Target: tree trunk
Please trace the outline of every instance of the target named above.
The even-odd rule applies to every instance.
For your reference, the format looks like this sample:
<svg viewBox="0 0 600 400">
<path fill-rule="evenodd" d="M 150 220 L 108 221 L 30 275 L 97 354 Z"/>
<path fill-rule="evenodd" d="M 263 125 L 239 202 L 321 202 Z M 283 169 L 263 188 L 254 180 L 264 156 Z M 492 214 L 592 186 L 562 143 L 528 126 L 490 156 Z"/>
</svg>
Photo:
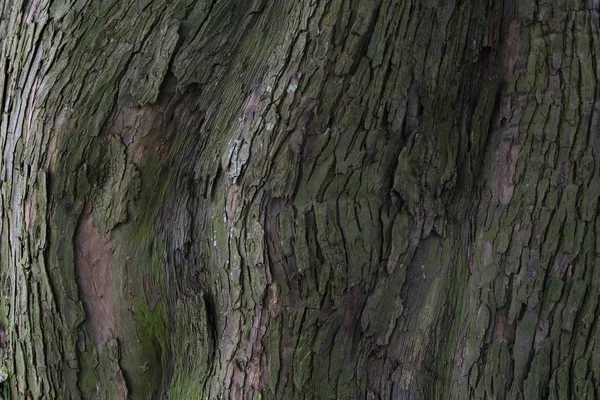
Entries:
<svg viewBox="0 0 600 400">
<path fill-rule="evenodd" d="M 600 381 L 600 312 L 599 121 L 600 25 L 597 1 L 269 0 L 6 0 L 0 4 L 1 69 L 0 318 L 1 395 L 5 398 L 260 399 L 598 398 Z"/>
</svg>

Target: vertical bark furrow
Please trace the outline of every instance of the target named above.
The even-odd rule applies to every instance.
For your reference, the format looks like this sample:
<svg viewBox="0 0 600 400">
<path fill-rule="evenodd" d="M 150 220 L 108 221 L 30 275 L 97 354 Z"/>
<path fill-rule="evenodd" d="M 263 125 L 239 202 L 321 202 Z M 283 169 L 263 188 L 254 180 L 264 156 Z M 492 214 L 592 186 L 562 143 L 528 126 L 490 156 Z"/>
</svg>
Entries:
<svg viewBox="0 0 600 400">
<path fill-rule="evenodd" d="M 598 14 L 594 2 L 446 2 L 423 0 L 276 2 L 265 1 L 83 2 L 57 1 L 7 1 L 0 5 L 1 114 L 0 327 L 2 394 L 5 398 L 363 398 L 523 398 L 598 397 L 598 292 L 600 280 L 597 151 Z"/>
<path fill-rule="evenodd" d="M 540 5 L 532 22 L 520 14 L 510 26 L 522 25 L 520 37 L 514 37 L 516 31 L 509 27 L 508 54 L 509 68 L 508 85 L 500 99 L 499 126 L 492 131 L 498 132 L 499 153 L 489 158 L 491 169 L 497 170 L 488 180 L 489 200 L 481 203 L 480 218 L 488 220 L 477 235 L 474 265 L 479 272 L 471 278 L 473 304 L 483 304 L 496 315 L 486 323 L 487 338 L 473 347 L 484 346 L 481 355 L 486 358 L 484 371 L 499 371 L 503 379 L 482 379 L 490 374 L 475 374 L 472 366 L 469 380 L 475 396 L 536 398 L 593 395 L 595 378 L 589 369 L 591 325 L 585 322 L 596 312 L 598 297 L 590 292 L 596 285 L 594 274 L 596 251 L 592 242 L 593 228 L 586 221 L 597 218 L 596 196 L 589 195 L 595 173 L 591 161 L 596 149 L 588 143 L 595 105 L 596 81 L 592 71 L 597 57 L 590 50 L 592 20 L 597 20 L 597 13 L 584 10 L 571 10 L 549 5 Z M 494 365 L 502 353 L 505 360 L 499 370 Z M 584 204 L 593 202 L 592 210 Z M 466 330 L 475 328 L 476 320 Z"/>
</svg>

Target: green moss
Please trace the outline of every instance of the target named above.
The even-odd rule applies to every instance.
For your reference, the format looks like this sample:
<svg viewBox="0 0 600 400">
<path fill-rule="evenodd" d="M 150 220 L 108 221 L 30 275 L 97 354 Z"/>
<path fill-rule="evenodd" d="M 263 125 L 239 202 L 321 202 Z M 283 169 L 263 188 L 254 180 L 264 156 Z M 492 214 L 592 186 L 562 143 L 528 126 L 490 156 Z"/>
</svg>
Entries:
<svg viewBox="0 0 600 400">
<path fill-rule="evenodd" d="M 576 317 L 588 288 L 586 281 L 578 280 L 572 283 L 567 300 L 565 308 L 563 312 L 563 320 L 562 329 L 568 332 L 572 332 L 574 328 Z"/>
<path fill-rule="evenodd" d="M 564 286 L 564 282 L 561 279 L 555 278 L 553 279 L 552 279 L 549 287 L 547 290 L 547 297 L 549 301 L 553 302 L 557 302 L 561 299 L 562 291 Z"/>
<path fill-rule="evenodd" d="M 97 352 L 94 344 L 86 338 L 83 331 L 79 340 L 83 344 L 79 346 L 79 350 L 80 350 L 78 359 L 79 369 L 77 383 L 78 388 L 84 398 L 93 398 L 97 391 L 98 377 L 95 372 L 98 365 Z"/>
</svg>

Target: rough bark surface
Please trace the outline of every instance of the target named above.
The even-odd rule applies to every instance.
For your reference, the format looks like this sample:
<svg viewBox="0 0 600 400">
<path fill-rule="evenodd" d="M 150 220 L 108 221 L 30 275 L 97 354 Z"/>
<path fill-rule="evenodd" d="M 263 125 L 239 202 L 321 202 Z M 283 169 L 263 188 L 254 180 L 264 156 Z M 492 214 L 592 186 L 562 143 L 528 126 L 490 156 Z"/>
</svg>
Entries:
<svg viewBox="0 0 600 400">
<path fill-rule="evenodd" d="M 265 0 L 5 0 L 0 2 L 0 183 L 0 360 L 8 378 L 0 387 L 3 398 L 339 399 L 488 398 L 599 398 L 600 381 L 600 256 L 599 96 L 600 23 L 597 0 L 516 1 L 364 0 L 269 1 Z"/>
</svg>

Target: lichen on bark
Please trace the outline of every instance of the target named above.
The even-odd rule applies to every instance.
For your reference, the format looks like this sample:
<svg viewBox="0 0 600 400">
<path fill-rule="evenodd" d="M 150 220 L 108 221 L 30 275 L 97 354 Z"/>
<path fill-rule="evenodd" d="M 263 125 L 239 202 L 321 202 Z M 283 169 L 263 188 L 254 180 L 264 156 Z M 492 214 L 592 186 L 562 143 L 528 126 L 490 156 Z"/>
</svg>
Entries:
<svg viewBox="0 0 600 400">
<path fill-rule="evenodd" d="M 0 166 L 0 368 L 8 377 L 0 386 L 2 398 L 439 398 L 555 398 L 599 396 L 600 364 L 598 317 L 599 262 L 598 173 L 598 12 L 595 2 L 366 0 L 270 1 L 170 1 L 8 0 L 0 5 L 0 144 L 3 156 Z"/>
</svg>

